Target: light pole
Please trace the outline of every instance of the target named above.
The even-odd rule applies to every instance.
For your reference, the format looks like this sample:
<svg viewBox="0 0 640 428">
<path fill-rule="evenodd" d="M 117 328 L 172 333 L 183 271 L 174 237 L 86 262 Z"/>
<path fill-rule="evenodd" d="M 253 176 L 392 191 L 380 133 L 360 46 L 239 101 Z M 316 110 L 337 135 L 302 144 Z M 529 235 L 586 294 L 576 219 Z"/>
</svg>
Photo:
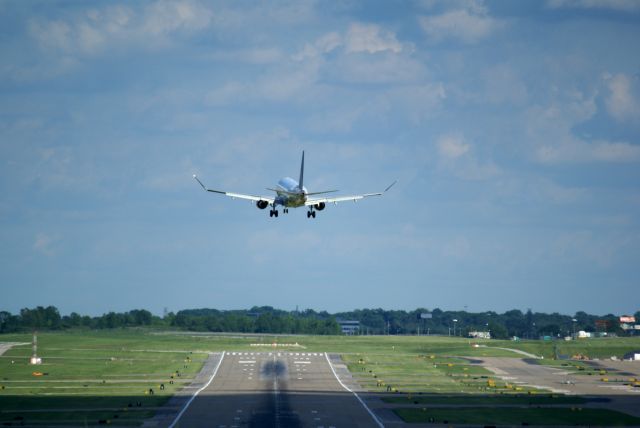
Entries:
<svg viewBox="0 0 640 428">
<path fill-rule="evenodd" d="M 456 324 L 458 320 L 457 319 L 453 319 L 453 335 L 456 336 Z"/>
<path fill-rule="evenodd" d="M 573 332 L 573 339 L 577 338 L 576 337 L 576 333 L 575 331 L 577 319 L 573 318 L 572 320 Z"/>
</svg>

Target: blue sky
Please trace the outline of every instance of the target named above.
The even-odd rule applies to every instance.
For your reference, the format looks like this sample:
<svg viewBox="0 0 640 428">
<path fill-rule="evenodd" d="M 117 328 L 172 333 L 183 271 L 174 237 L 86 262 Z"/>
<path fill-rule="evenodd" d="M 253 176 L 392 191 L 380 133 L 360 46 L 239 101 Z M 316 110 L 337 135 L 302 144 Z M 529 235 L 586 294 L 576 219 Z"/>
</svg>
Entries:
<svg viewBox="0 0 640 428">
<path fill-rule="evenodd" d="M 210 2 L 188 0 L 135 2 L 0 1 L 0 296 L 0 309 L 16 312 L 21 308 L 53 304 L 62 311 L 95 314 L 139 308 L 160 312 L 196 307 L 247 308 L 256 305 L 336 311 L 367 307 L 489 310 L 630 313 L 640 309 L 640 54 L 640 2 L 630 0 L 468 1 L 370 1 Z M 204 193 L 190 176 L 195 172 L 211 187 L 246 193 L 263 193 L 282 176 L 297 176 L 302 149 L 306 150 L 306 186 L 310 191 L 337 188 L 344 194 L 379 191 L 397 178 L 399 182 L 385 197 L 328 207 L 311 221 L 300 208 L 274 220 L 251 204 Z"/>
</svg>

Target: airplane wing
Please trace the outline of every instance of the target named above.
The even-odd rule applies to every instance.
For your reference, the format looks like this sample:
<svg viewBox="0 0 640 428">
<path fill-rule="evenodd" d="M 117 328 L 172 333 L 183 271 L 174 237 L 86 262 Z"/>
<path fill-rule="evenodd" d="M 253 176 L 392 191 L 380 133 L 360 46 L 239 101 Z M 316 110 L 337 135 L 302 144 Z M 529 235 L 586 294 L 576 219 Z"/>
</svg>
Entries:
<svg viewBox="0 0 640 428">
<path fill-rule="evenodd" d="M 357 201 L 368 197 L 377 196 L 381 196 L 389 190 L 398 181 L 394 181 L 392 184 L 387 187 L 384 191 L 380 192 L 357 195 L 345 196 L 330 198 L 320 198 L 308 199 L 305 203 L 306 207 L 307 206 L 315 205 L 319 203 L 326 203 L 324 204 L 332 203 L 336 204 L 340 202 L 353 201 Z"/>
<path fill-rule="evenodd" d="M 254 201 L 265 201 L 271 204 L 274 202 L 274 197 L 270 197 L 249 195 L 223 191 L 211 189 L 207 188 L 198 178 L 194 173 L 193 177 L 200 185 L 204 190 L 209 192 L 221 194 L 230 197 L 234 199 L 240 199 Z"/>
<path fill-rule="evenodd" d="M 290 192 L 283 189 L 279 189 L 265 188 L 268 190 L 278 193 L 282 193 L 290 195 L 296 195 L 296 196 L 300 194 L 299 192 Z M 324 191 L 316 192 L 306 193 L 307 196 L 317 195 L 321 194 L 334 193 L 338 191 L 339 190 L 327 190 L 329 191 Z"/>
</svg>

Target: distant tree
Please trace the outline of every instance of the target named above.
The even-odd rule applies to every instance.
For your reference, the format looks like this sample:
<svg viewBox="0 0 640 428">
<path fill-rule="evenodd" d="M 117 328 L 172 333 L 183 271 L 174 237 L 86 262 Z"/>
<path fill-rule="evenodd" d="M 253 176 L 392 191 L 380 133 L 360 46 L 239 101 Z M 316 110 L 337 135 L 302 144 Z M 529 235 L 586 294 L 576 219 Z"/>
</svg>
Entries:
<svg viewBox="0 0 640 428">
<path fill-rule="evenodd" d="M 34 309 L 23 308 L 20 312 L 21 322 L 22 326 L 31 329 L 37 329 L 41 328 L 46 329 L 57 329 L 61 327 L 61 317 L 58 311 L 58 309 L 53 306 L 49 306 L 45 308 L 41 306 L 39 306 Z"/>
<path fill-rule="evenodd" d="M 136 309 L 138 310 L 133 310 L 128 313 L 132 319 L 132 325 L 139 326 L 147 326 L 151 324 L 152 320 L 152 315 L 149 311 L 142 309 Z"/>
<path fill-rule="evenodd" d="M 555 324 L 546 324 L 548 325 L 541 326 L 540 329 L 541 333 L 544 335 L 552 336 L 556 336 L 562 333 L 561 327 L 559 325 Z"/>
<path fill-rule="evenodd" d="M 499 339 L 505 339 L 509 338 L 509 333 L 506 327 L 492 320 L 489 324 L 489 330 L 492 338 Z"/>
<path fill-rule="evenodd" d="M 93 328 L 95 328 L 95 324 L 94 319 L 87 315 L 83 316 L 82 317 L 81 325 L 84 327 Z"/>
<path fill-rule="evenodd" d="M 162 320 L 164 325 L 167 326 L 173 326 L 174 324 L 175 318 L 176 316 L 174 312 L 168 312 L 163 318 Z"/>
<path fill-rule="evenodd" d="M 520 337 L 525 336 L 526 331 L 528 330 L 525 321 L 524 314 L 519 310 L 512 310 L 505 312 L 501 318 L 503 319 L 504 325 L 508 331 L 508 334 L 512 336 L 518 336 Z"/>
<path fill-rule="evenodd" d="M 66 328 L 82 327 L 82 318 L 78 313 L 74 312 L 70 314 L 62 317 L 62 326 Z"/>
<path fill-rule="evenodd" d="M 11 333 L 20 331 L 22 328 L 20 317 L 11 314 L 11 313 L 4 311 L 0 311 L 0 333 Z"/>
</svg>

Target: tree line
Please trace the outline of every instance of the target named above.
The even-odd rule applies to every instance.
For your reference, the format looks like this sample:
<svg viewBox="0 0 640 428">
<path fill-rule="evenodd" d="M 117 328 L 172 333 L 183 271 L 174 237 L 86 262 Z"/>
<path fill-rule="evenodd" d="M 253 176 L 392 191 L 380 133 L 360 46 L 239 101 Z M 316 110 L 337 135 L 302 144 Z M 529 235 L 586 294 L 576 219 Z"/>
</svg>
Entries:
<svg viewBox="0 0 640 428">
<path fill-rule="evenodd" d="M 0 310 L 0 333 L 25 332 L 35 330 L 108 329 L 133 327 L 166 328 L 192 331 L 217 332 L 336 335 L 341 333 L 340 321 L 347 320 L 360 322 L 359 334 L 388 334 L 395 335 L 432 334 L 465 336 L 471 331 L 489 331 L 492 337 L 504 339 L 514 336 L 533 339 L 545 336 L 565 336 L 581 330 L 590 332 L 603 331 L 620 335 L 625 333 L 620 327 L 617 316 L 610 314 L 599 316 L 580 311 L 573 315 L 514 310 L 507 311 L 501 314 L 493 312 L 444 311 L 438 308 L 431 310 L 419 308 L 412 311 L 375 309 L 362 309 L 331 314 L 325 311 L 317 312 L 311 309 L 300 311 L 286 311 L 267 306 L 256 307 L 244 310 L 190 309 L 171 312 L 159 317 L 144 309 L 137 309 L 126 312 L 109 312 L 99 316 L 81 315 L 75 312 L 68 315 L 61 315 L 55 306 L 30 308 L 24 308 L 16 315 Z M 640 320 L 640 310 L 634 314 Z"/>
</svg>

